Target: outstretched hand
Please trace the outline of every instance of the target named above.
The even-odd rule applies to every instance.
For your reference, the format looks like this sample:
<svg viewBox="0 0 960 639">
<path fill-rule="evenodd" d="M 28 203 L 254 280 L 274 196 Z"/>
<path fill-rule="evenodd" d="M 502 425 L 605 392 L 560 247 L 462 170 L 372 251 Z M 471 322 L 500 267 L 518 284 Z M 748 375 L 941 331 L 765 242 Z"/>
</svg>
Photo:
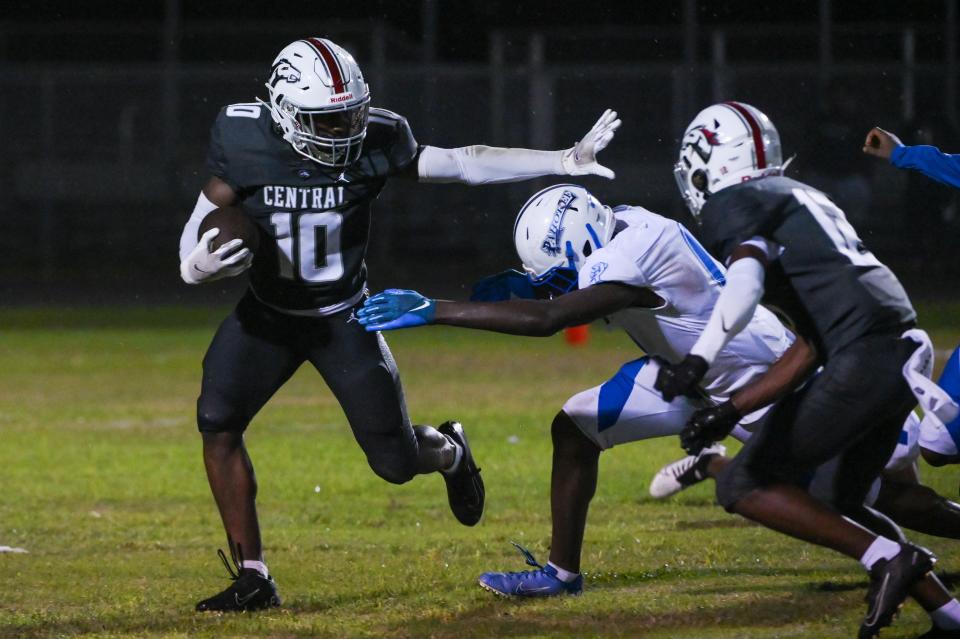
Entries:
<svg viewBox="0 0 960 639">
<path fill-rule="evenodd" d="M 862 149 L 864 153 L 889 160 L 894 149 L 903 144 L 897 136 L 879 127 L 873 127 L 867 135 Z"/>
<path fill-rule="evenodd" d="M 597 154 L 608 146 L 615 133 L 622 123 L 615 111 L 607 109 L 590 130 L 575 146 L 565 151 L 561 158 L 564 171 L 569 175 L 581 175 L 594 174 L 610 179 L 615 178 L 615 173 L 610 169 L 598 163 Z"/>
<path fill-rule="evenodd" d="M 416 291 L 401 289 L 388 289 L 367 299 L 362 307 L 356 314 L 357 320 L 369 332 L 398 329 L 419 326 L 432 323 L 435 315 L 435 301 L 427 298 Z"/>
</svg>

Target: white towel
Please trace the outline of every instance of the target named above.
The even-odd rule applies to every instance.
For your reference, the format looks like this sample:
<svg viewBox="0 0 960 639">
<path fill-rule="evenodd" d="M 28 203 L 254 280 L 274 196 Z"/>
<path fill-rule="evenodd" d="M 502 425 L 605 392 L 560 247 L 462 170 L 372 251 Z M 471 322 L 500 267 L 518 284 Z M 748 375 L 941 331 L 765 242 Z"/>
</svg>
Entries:
<svg viewBox="0 0 960 639">
<path fill-rule="evenodd" d="M 943 423 L 949 423 L 955 419 L 960 412 L 960 407 L 946 392 L 930 379 L 933 370 L 934 358 L 933 346 L 928 334 L 923 330 L 914 328 L 903 333 L 902 337 L 911 339 L 920 345 L 903 366 L 902 373 L 925 414 L 932 414 Z"/>
</svg>

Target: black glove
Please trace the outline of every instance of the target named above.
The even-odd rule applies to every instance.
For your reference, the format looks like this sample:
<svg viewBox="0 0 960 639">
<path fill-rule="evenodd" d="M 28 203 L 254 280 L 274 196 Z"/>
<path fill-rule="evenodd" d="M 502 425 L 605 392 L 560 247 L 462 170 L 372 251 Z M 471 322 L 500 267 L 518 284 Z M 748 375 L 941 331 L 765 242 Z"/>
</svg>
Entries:
<svg viewBox="0 0 960 639">
<path fill-rule="evenodd" d="M 656 390 L 660 391 L 665 401 L 671 402 L 677 396 L 684 395 L 695 398 L 699 397 L 697 385 L 705 375 L 709 368 L 707 362 L 700 356 L 689 354 L 678 364 L 671 364 L 659 359 L 660 367 L 654 386 Z"/>
<path fill-rule="evenodd" d="M 743 417 L 730 400 L 721 404 L 698 410 L 693 414 L 680 432 L 681 447 L 690 455 L 697 455 L 704 448 L 727 437 Z"/>
</svg>

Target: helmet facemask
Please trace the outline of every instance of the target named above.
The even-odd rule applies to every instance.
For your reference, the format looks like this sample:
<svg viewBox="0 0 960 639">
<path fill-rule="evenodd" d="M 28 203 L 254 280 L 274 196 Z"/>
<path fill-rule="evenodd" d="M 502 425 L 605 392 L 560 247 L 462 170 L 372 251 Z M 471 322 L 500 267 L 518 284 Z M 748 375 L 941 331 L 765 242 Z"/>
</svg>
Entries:
<svg viewBox="0 0 960 639">
<path fill-rule="evenodd" d="M 306 109 L 298 107 L 288 100 L 281 99 L 280 110 L 291 122 L 290 132 L 283 136 L 293 145 L 295 151 L 323 165 L 336 168 L 347 167 L 359 158 L 366 133 L 369 111 L 369 96 L 363 102 L 340 108 Z"/>
</svg>

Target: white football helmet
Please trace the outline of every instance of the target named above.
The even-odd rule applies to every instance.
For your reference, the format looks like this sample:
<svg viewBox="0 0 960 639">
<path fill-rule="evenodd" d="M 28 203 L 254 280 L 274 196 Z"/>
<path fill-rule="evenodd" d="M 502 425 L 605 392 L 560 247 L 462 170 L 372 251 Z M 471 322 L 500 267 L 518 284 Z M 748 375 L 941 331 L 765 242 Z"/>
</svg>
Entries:
<svg viewBox="0 0 960 639">
<path fill-rule="evenodd" d="M 679 156 L 674 172 L 682 197 L 695 218 L 709 196 L 724 188 L 752 179 L 783 172 L 782 154 L 779 133 L 768 117 L 753 106 L 744 103 L 731 101 L 715 104 L 701 111 L 687 127 L 681 144 Z"/>
<path fill-rule="evenodd" d="M 329 40 L 311 37 L 291 43 L 282 50 L 274 61 L 267 86 L 270 112 L 284 139 L 291 144 L 296 152 L 325 166 L 343 168 L 350 165 L 359 158 L 367 128 L 370 94 L 359 67 L 350 53 Z"/>
<path fill-rule="evenodd" d="M 577 287 L 577 273 L 589 255 L 609 242 L 614 232 L 615 220 L 611 208 L 602 204 L 583 187 L 570 184 L 559 184 L 539 191 L 523 205 L 516 220 L 514 230 L 515 248 L 534 288 L 541 287 L 549 296 L 565 293 Z"/>
</svg>

